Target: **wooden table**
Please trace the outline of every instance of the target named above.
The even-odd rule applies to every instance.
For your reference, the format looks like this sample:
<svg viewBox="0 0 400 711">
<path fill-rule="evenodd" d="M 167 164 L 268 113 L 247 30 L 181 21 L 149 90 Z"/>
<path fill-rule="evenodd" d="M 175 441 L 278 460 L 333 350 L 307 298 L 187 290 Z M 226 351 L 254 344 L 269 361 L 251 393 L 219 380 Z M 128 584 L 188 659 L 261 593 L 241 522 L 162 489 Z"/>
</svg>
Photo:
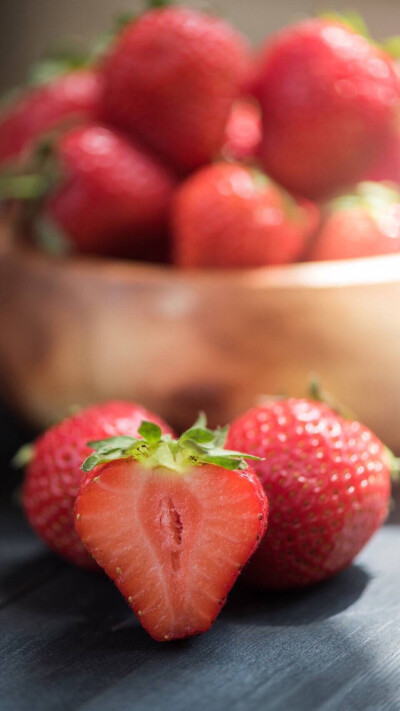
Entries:
<svg viewBox="0 0 400 711">
<path fill-rule="evenodd" d="M 105 578 L 77 570 L 50 554 L 30 531 L 17 507 L 5 502 L 0 508 L 0 710 L 10 711 L 190 711 L 400 711 L 400 527 L 394 522 L 379 532 L 351 568 L 333 580 L 302 593 L 261 596 L 237 587 L 213 629 L 203 636 L 184 642 L 161 644 L 152 641 L 133 618 L 118 591 Z"/>
</svg>

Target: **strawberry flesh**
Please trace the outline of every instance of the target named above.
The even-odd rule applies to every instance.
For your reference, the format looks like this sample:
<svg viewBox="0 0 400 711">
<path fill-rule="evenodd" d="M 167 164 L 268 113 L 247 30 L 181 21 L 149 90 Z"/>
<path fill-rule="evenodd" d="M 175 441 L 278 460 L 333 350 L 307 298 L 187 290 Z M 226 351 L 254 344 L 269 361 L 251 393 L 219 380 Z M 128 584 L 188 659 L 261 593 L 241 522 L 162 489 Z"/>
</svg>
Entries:
<svg viewBox="0 0 400 711">
<path fill-rule="evenodd" d="M 255 477 L 249 472 L 230 471 L 211 465 L 198 466 L 184 475 L 163 468 L 151 470 L 136 462 L 120 460 L 106 465 L 83 487 L 76 506 L 76 529 L 85 546 L 122 592 L 145 628 L 158 641 L 188 637 L 208 630 L 224 604 L 226 596 L 263 534 L 266 522 L 266 503 Z"/>
<path fill-rule="evenodd" d="M 204 632 L 211 627 L 240 571 L 259 544 L 267 525 L 268 503 L 259 479 L 243 460 L 240 452 L 229 452 L 227 457 L 221 445 L 221 431 L 213 432 L 195 427 L 184 433 L 178 441 L 162 435 L 160 428 L 144 422 L 138 432 L 145 439 L 117 438 L 89 444 L 97 451 L 83 463 L 83 469 L 88 472 L 82 482 L 75 509 L 75 528 L 86 549 L 117 585 L 144 627 L 155 640 L 164 641 L 188 637 Z M 150 435 L 146 438 L 145 426 L 150 427 Z"/>
</svg>

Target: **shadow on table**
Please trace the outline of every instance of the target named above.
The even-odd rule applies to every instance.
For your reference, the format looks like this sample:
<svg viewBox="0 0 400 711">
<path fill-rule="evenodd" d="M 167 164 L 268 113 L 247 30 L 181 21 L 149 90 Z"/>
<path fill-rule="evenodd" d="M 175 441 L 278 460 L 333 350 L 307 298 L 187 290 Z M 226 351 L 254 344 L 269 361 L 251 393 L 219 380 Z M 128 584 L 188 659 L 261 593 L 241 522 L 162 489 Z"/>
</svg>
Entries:
<svg viewBox="0 0 400 711">
<path fill-rule="evenodd" d="M 311 624 L 317 621 L 331 618 L 354 604 L 363 593 L 370 579 L 370 575 L 360 566 L 355 564 L 328 581 L 304 589 L 279 592 L 267 592 L 254 590 L 246 587 L 244 583 L 234 589 L 230 595 L 224 615 L 235 622 L 248 624 L 251 619 L 255 624 L 273 626 L 294 626 Z"/>
<path fill-rule="evenodd" d="M 389 515 L 386 522 L 388 524 L 395 524 L 400 525 L 400 482 L 398 482 L 392 486 L 392 493 L 391 504 L 390 508 Z"/>
<path fill-rule="evenodd" d="M 357 602 L 367 588 L 370 577 L 362 567 L 354 565 L 330 581 L 305 590 L 281 594 L 260 594 L 240 585 L 233 590 L 219 620 L 210 632 L 199 638 L 168 644 L 155 643 L 133 617 L 121 595 L 104 576 L 82 572 L 62 562 L 58 574 L 18 599 L 16 616 L 25 626 L 21 632 L 23 645 L 28 635 L 36 643 L 24 648 L 24 661 L 18 683 L 6 680 L 4 690 L 20 711 L 31 711 L 28 699 L 39 698 L 43 708 L 55 708 L 67 711 L 91 699 L 90 708 L 120 708 L 186 711 L 188 687 L 203 699 L 200 708 L 228 709 L 228 696 L 235 708 L 251 711 L 264 707 L 268 698 L 268 711 L 284 711 L 298 708 L 298 697 L 303 700 L 300 708 L 315 711 L 327 702 L 327 711 L 336 711 L 350 699 L 361 699 L 365 706 L 377 688 L 388 699 L 393 692 L 392 680 L 384 679 L 376 665 L 369 645 L 363 645 L 334 618 Z M 314 628 L 302 632 L 289 629 L 314 624 Z"/>
</svg>

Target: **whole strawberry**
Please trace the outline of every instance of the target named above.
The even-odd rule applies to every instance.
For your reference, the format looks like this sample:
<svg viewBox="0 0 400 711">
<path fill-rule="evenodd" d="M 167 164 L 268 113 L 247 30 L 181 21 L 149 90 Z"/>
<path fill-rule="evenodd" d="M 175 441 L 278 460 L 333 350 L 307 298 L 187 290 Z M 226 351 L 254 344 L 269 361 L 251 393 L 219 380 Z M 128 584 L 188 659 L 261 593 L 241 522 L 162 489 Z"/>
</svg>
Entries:
<svg viewBox="0 0 400 711">
<path fill-rule="evenodd" d="M 141 406 L 132 403 L 116 401 L 90 407 L 54 426 L 47 431 L 34 443 L 31 461 L 27 467 L 23 490 L 23 508 L 32 527 L 51 549 L 78 565 L 87 568 L 96 567 L 94 562 L 80 541 L 74 530 L 73 511 L 78 490 L 83 475 L 80 466 L 90 452 L 87 442 L 93 439 L 136 433 L 141 422 L 145 418 L 157 423 L 165 433 L 172 431 L 161 419 Z"/>
<path fill-rule="evenodd" d="M 0 166 L 16 161 L 28 155 L 34 143 L 44 135 L 58 126 L 84 120 L 96 120 L 99 114 L 99 103 L 101 94 L 102 82 L 99 74 L 88 70 L 79 70 L 58 77 L 44 85 L 26 90 L 7 106 L 0 117 Z"/>
<path fill-rule="evenodd" d="M 138 430 L 142 438 L 118 437 L 90 443 L 95 451 L 82 466 L 88 472 L 81 485 L 75 508 L 75 529 L 88 550 L 119 588 L 144 627 L 155 640 L 164 641 L 188 637 L 208 630 L 224 605 L 226 597 L 243 566 L 259 544 L 267 525 L 268 503 L 260 482 L 244 461 L 242 453 L 223 450 L 226 431 L 211 432 L 201 420 L 176 440 L 163 436 L 160 427 L 144 421 Z"/>
<path fill-rule="evenodd" d="M 400 80 L 392 60 L 380 49 L 339 21 L 312 19 L 287 27 L 266 44 L 260 58 L 253 89 L 261 105 L 263 116 L 263 135 L 261 157 L 265 170 L 289 190 L 313 198 L 323 196 L 340 187 L 362 179 L 367 169 L 385 149 L 394 133 L 400 106 Z"/>
<path fill-rule="evenodd" d="M 324 221 L 309 254 L 310 260 L 327 260 L 355 258 L 400 252 L 400 193 L 397 188 L 381 183 L 365 182 L 357 185 L 353 192 L 341 196 L 333 200 L 327 205 Z"/>
<path fill-rule="evenodd" d="M 253 101 L 242 98 L 234 102 L 225 129 L 225 142 L 222 148 L 222 154 L 225 158 L 236 161 L 243 161 L 255 158 L 259 151 L 262 135 L 261 117 L 260 110 L 257 104 Z"/>
<path fill-rule="evenodd" d="M 400 186 L 400 129 L 398 128 L 393 138 L 386 149 L 370 167 L 364 177 L 365 180 L 370 181 L 390 181 Z"/>
<path fill-rule="evenodd" d="M 128 25 L 114 45 L 104 66 L 105 87 L 103 101 L 104 119 L 140 137 L 153 149 L 159 152 L 178 170 L 186 172 L 210 161 L 223 145 L 225 126 L 232 103 L 238 94 L 244 77 L 248 70 L 248 46 L 243 37 L 224 21 L 195 10 L 179 7 L 152 10 Z"/>
<path fill-rule="evenodd" d="M 182 267 L 216 267 L 221 268 L 252 267 L 296 261 L 302 254 L 318 222 L 318 208 L 308 201 L 297 201 L 257 170 L 240 164 L 216 163 L 202 169 L 187 179 L 177 191 L 172 208 L 173 250 L 175 263 Z"/>
<path fill-rule="evenodd" d="M 267 493 L 270 505 L 269 528 L 261 545 L 244 572 L 249 582 L 263 588 L 287 588 L 308 585 L 328 578 L 349 565 L 387 516 L 390 490 L 390 475 L 387 454 L 383 445 L 369 430 L 358 422 L 345 420 L 324 404 L 307 400 L 290 399 L 271 402 L 253 409 L 237 419 L 230 427 L 226 447 L 241 447 L 264 460 L 252 463 Z"/>
<path fill-rule="evenodd" d="M 54 148 L 59 176 L 57 186 L 44 205 L 45 228 L 55 228 L 67 242 L 80 252 L 139 258 L 151 258 L 163 240 L 166 244 L 167 221 L 170 201 L 175 183 L 173 176 L 162 164 L 139 145 L 112 129 L 99 125 L 89 125 L 73 129 L 63 135 Z"/>
</svg>

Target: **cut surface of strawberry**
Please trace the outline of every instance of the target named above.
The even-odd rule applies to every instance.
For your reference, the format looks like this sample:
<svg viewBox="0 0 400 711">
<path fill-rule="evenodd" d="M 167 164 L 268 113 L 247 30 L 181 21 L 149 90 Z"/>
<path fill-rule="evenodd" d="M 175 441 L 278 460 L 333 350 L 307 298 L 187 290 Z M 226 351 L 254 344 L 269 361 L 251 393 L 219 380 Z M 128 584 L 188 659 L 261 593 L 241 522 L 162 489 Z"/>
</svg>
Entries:
<svg viewBox="0 0 400 711">
<path fill-rule="evenodd" d="M 145 441 L 115 437 L 103 443 L 91 443 L 99 450 L 83 466 L 91 470 L 83 481 L 75 512 L 76 530 L 87 549 L 118 587 L 145 628 L 155 640 L 164 641 L 191 636 L 208 630 L 224 604 L 226 596 L 244 565 L 257 546 L 266 528 L 268 504 L 260 483 L 250 468 L 246 468 L 240 453 L 224 453 L 216 436 L 204 427 L 194 427 L 177 440 L 162 436 L 158 426 L 144 424 L 139 431 Z"/>
</svg>

